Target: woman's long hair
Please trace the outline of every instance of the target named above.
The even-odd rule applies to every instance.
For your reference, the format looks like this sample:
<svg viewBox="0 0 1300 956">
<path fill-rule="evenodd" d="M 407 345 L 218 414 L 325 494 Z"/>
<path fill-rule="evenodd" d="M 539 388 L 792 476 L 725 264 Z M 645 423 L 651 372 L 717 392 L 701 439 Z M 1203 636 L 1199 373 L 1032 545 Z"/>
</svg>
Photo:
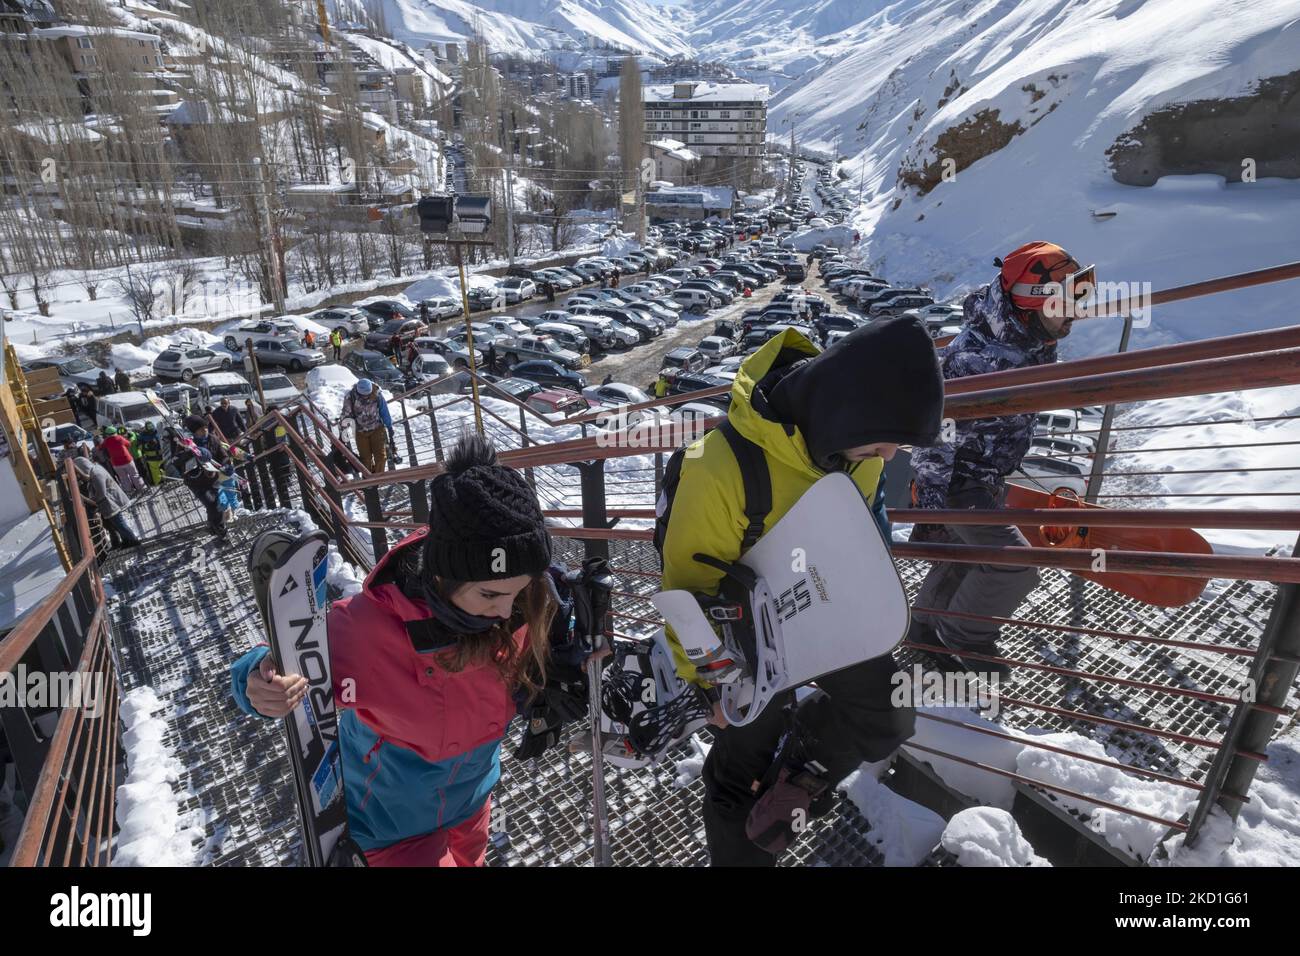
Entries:
<svg viewBox="0 0 1300 956">
<path fill-rule="evenodd" d="M 494 665 L 511 694 L 522 688 L 530 700 L 537 694 L 545 683 L 550 644 L 549 630 L 557 607 L 547 583 L 544 573 L 527 584 L 515 598 L 512 614 L 508 621 L 479 634 L 459 635 L 454 648 L 438 656 L 438 663 L 447 671 L 458 672 L 469 666 Z M 436 587 L 442 599 L 450 603 L 461 589 L 471 583 L 438 578 Z M 522 626 L 527 627 L 522 643 L 516 642 L 513 633 Z"/>
</svg>

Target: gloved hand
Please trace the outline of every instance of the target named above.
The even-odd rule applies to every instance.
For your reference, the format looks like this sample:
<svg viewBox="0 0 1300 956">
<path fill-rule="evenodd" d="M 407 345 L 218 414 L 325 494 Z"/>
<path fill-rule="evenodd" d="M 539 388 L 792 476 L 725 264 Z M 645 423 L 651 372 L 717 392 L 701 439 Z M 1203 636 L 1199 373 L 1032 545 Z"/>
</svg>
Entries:
<svg viewBox="0 0 1300 956">
<path fill-rule="evenodd" d="M 515 759 L 531 759 L 539 756 L 558 742 L 564 723 L 585 718 L 588 712 L 588 688 L 585 674 L 582 669 L 553 662 L 549 668 L 546 684 L 533 699 L 521 709 L 524 725 L 519 746 L 514 753 Z"/>
</svg>

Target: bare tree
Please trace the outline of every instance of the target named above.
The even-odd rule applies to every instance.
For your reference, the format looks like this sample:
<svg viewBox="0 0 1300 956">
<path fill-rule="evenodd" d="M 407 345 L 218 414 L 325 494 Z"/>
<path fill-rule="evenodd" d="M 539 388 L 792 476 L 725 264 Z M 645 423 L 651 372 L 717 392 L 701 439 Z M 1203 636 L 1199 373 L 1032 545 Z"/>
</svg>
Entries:
<svg viewBox="0 0 1300 956">
<path fill-rule="evenodd" d="M 168 269 L 162 263 L 148 263 L 143 265 L 127 266 L 123 277 L 115 280 L 120 295 L 125 298 L 133 315 L 141 326 L 147 321 L 154 319 L 157 307 L 170 301 L 171 295 Z"/>
</svg>

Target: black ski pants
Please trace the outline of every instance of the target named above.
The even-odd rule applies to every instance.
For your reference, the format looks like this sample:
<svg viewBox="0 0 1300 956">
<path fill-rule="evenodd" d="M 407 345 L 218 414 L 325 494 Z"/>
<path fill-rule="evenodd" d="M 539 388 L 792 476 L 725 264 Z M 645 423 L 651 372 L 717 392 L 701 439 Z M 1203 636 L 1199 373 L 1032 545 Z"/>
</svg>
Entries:
<svg viewBox="0 0 1300 956">
<path fill-rule="evenodd" d="M 898 671 L 892 655 L 883 655 L 818 679 L 816 683 L 827 695 L 815 703 L 813 713 L 801 712 L 801 722 L 807 724 L 820 742 L 811 755 L 827 768 L 827 778 L 836 785 L 863 763 L 884 759 L 914 733 L 915 713 L 913 707 L 892 707 L 893 675 Z M 702 774 L 706 790 L 703 815 L 711 862 L 715 866 L 774 866 L 777 858 L 754 845 L 745 834 L 745 823 L 759 795 L 754 784 L 763 778 L 772 764 L 780 738 L 789 725 L 785 705 L 795 698 L 793 689 L 775 698 L 751 724 L 714 730 L 714 744 L 706 759 Z"/>
</svg>

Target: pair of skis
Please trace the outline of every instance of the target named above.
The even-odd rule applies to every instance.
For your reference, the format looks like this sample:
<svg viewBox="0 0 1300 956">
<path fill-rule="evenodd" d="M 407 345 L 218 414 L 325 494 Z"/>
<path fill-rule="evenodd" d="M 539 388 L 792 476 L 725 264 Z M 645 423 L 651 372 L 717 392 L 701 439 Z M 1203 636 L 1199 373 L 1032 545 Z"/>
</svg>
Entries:
<svg viewBox="0 0 1300 956">
<path fill-rule="evenodd" d="M 276 669 L 279 674 L 300 674 L 309 681 L 309 691 L 300 705 L 283 720 L 293 769 L 305 853 L 309 866 L 366 866 L 365 856 L 348 834 L 345 796 L 326 629 L 328 536 L 320 531 L 297 535 L 279 529 L 263 532 L 253 544 L 249 557 L 249 573 Z"/>
</svg>

